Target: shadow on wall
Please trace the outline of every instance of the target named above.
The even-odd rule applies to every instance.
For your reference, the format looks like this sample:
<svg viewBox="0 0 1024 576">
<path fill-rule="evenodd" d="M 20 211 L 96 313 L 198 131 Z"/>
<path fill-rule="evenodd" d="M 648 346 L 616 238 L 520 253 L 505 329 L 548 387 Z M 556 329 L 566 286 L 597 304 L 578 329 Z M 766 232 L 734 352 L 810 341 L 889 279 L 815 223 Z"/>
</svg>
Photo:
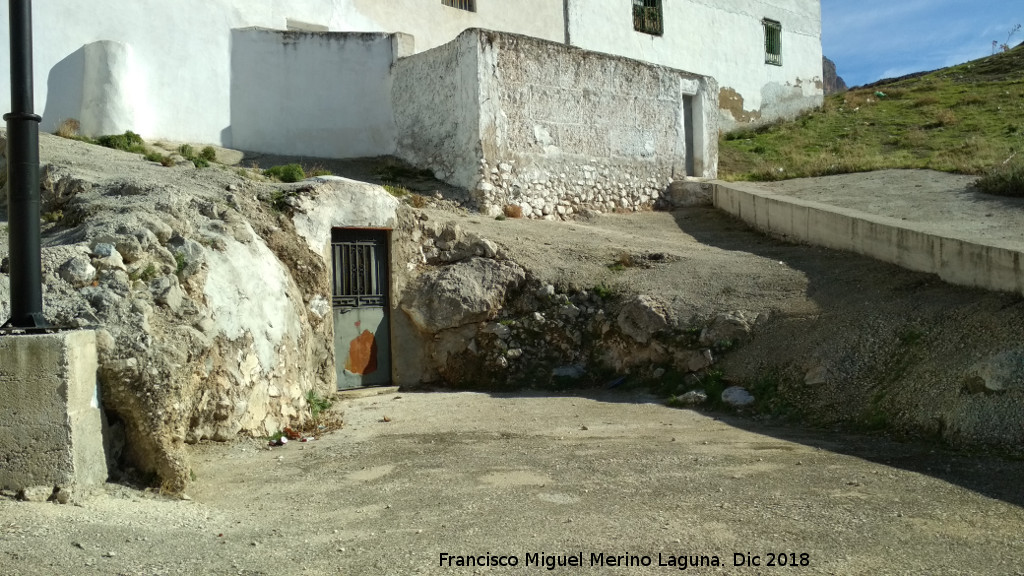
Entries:
<svg viewBox="0 0 1024 576">
<path fill-rule="evenodd" d="M 69 55 L 56 64 L 49 72 L 47 80 L 47 98 L 43 114 L 43 121 L 39 129 L 46 132 L 54 132 L 63 121 L 71 118 L 79 119 L 82 110 L 84 77 L 85 73 L 85 50 L 83 46 Z"/>
</svg>

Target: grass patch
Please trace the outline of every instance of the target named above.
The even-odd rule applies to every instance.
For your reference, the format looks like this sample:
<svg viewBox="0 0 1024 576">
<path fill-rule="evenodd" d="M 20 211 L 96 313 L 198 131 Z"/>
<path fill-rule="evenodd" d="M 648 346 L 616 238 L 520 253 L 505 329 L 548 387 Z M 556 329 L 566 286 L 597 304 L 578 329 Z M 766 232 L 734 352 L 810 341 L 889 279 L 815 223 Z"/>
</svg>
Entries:
<svg viewBox="0 0 1024 576">
<path fill-rule="evenodd" d="M 397 198 L 403 198 L 410 195 L 410 191 L 406 188 L 402 186 L 391 183 L 386 183 L 381 186 L 388 192 L 388 193 Z"/>
<path fill-rule="evenodd" d="M 720 141 L 720 176 L 726 179 L 766 181 L 888 169 L 927 169 L 982 176 L 1024 147 L 1024 47 L 1016 49 L 917 77 L 826 97 L 823 107 L 807 112 L 794 120 L 725 134 Z"/>
</svg>

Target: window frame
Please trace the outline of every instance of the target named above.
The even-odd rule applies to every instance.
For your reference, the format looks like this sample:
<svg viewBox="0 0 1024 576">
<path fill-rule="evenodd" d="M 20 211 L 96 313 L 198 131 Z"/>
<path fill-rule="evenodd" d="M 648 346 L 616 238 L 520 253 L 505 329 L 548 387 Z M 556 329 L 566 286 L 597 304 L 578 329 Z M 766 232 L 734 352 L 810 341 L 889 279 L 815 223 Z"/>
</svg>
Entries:
<svg viewBox="0 0 1024 576">
<path fill-rule="evenodd" d="M 762 23 L 764 34 L 764 44 L 765 64 L 779 66 L 783 66 L 782 49 L 783 51 L 782 38 L 782 25 L 779 21 L 767 18 L 762 18 Z"/>
<path fill-rule="evenodd" d="M 663 4 L 662 0 L 633 0 L 632 5 L 633 23 L 634 31 L 654 36 L 664 36 L 664 25 Z"/>
<path fill-rule="evenodd" d="M 441 0 L 442 5 L 453 8 L 474 13 L 477 11 L 476 0 Z"/>
</svg>

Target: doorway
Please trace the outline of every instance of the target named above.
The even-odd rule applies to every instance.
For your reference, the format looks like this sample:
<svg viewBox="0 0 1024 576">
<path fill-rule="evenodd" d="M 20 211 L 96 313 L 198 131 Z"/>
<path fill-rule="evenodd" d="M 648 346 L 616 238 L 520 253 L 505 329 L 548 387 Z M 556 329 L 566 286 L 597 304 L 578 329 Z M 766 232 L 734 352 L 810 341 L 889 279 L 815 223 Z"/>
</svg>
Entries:
<svg viewBox="0 0 1024 576">
<path fill-rule="evenodd" d="M 371 386 L 389 385 L 391 381 L 390 304 L 390 262 L 388 230 L 337 228 L 332 230 L 332 296 L 337 383 L 339 390 Z"/>
</svg>

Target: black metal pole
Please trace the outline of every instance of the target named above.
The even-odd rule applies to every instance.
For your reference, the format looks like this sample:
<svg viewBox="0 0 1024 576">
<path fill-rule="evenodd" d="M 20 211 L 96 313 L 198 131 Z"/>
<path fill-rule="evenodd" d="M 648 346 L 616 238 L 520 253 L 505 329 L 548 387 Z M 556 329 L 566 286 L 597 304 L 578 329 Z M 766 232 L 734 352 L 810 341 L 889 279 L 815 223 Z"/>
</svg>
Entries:
<svg viewBox="0 0 1024 576">
<path fill-rule="evenodd" d="M 44 328 L 46 324 L 42 309 L 42 294 L 38 130 L 42 118 L 34 113 L 31 0 L 9 0 L 11 99 L 12 111 L 3 117 L 7 124 L 8 209 L 10 264 L 11 317 L 4 326 L 8 328 Z"/>
</svg>

